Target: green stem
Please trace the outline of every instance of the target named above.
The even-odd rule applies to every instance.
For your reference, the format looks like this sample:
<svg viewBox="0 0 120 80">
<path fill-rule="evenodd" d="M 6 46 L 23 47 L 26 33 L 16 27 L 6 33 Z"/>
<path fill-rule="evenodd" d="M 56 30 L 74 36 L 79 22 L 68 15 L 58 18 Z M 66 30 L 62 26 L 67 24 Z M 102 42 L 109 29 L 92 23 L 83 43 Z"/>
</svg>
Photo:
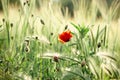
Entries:
<svg viewBox="0 0 120 80">
<path fill-rule="evenodd" d="M 6 26 L 7 34 L 8 46 L 10 46 L 10 35 L 9 28 L 9 24 L 10 23 L 6 22 Z"/>
</svg>

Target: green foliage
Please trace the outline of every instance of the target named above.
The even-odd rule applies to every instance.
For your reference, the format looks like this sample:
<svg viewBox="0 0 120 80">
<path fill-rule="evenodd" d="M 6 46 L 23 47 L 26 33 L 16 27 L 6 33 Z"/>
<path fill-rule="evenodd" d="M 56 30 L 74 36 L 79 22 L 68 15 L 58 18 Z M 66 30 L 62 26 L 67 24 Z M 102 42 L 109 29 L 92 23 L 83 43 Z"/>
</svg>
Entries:
<svg viewBox="0 0 120 80">
<path fill-rule="evenodd" d="M 82 26 L 78 25 L 78 26 L 72 23 L 71 23 L 78 31 L 81 38 L 84 38 L 88 32 L 89 30 L 89 28 L 83 25 Z"/>
</svg>

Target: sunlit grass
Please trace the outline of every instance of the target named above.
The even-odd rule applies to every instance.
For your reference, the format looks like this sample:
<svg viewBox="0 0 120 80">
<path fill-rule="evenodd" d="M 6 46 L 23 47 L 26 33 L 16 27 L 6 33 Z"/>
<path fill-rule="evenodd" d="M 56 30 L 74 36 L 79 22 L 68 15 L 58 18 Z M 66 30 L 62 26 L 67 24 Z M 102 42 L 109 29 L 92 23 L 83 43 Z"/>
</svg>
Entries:
<svg viewBox="0 0 120 80">
<path fill-rule="evenodd" d="M 45 1 L 40 9 L 35 8 L 34 0 L 30 0 L 30 5 L 27 4 L 23 6 L 24 2 L 21 2 L 22 7 L 12 5 L 8 7 L 6 0 L 2 0 L 3 8 L 4 6 L 3 12 L 5 13 L 0 12 L 0 20 L 1 18 L 0 25 L 0 75 L 0 79 L 3 80 L 9 79 L 12 80 L 50 80 L 88 80 L 86 79 L 95 80 L 101 80 L 120 79 L 120 67 L 119 60 L 120 62 L 119 56 L 120 48 L 119 39 L 120 41 L 119 32 L 120 20 L 118 15 L 120 6 L 119 0 L 113 1 L 111 6 L 108 9 L 106 2 L 102 1 L 97 2 L 94 0 L 91 4 L 86 0 L 82 0 L 78 2 L 74 1 L 74 5 L 79 4 L 79 9 L 76 5 L 75 13 L 75 17 L 73 18 L 68 17 L 68 11 L 66 11 L 66 15 L 67 16 L 63 17 L 60 9 L 60 5 L 54 5 L 56 4 L 51 2 Z M 58 37 L 64 30 L 70 30 L 72 35 L 71 40 L 64 43 L 59 42 Z M 100 18 L 97 17 L 97 10 L 100 10 L 101 14 Z"/>
</svg>

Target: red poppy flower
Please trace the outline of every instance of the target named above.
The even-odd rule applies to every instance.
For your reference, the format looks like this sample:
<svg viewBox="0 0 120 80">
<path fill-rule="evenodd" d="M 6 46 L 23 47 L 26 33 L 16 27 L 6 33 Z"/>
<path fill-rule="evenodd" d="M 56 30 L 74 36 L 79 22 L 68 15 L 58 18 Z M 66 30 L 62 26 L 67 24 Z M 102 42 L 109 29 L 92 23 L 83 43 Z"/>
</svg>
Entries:
<svg viewBox="0 0 120 80">
<path fill-rule="evenodd" d="M 68 30 L 63 32 L 59 35 L 58 40 L 63 43 L 70 41 L 70 40 L 72 36 L 71 32 L 72 31 Z"/>
</svg>

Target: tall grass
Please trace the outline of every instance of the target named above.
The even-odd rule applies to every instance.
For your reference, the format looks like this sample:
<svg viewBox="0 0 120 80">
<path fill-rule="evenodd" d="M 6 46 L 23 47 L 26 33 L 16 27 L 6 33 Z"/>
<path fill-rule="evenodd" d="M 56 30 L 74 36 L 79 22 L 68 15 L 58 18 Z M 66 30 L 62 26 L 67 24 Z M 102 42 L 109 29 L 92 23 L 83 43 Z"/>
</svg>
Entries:
<svg viewBox="0 0 120 80">
<path fill-rule="evenodd" d="M 54 5 L 54 3 L 47 1 L 43 2 L 45 3 L 39 10 L 35 8 L 35 0 L 33 0 L 26 2 L 21 2 L 21 7 L 14 8 L 16 11 L 10 8 L 8 0 L 2 0 L 4 18 L 0 24 L 0 80 L 89 80 L 103 80 L 118 79 L 120 78 L 120 74 L 119 54 L 120 47 L 118 43 L 119 39 L 118 35 L 119 35 L 118 31 L 119 27 L 119 12 L 120 4 L 119 0 L 113 1 L 110 7 L 111 8 L 107 7 L 107 3 L 103 0 L 103 2 L 99 0 L 92 0 L 90 3 L 86 0 L 79 0 L 78 2 L 74 1 L 73 2 L 76 8 L 75 11 L 75 17 L 72 19 L 68 17 L 68 11 L 66 11 L 66 15 L 67 16 L 63 17 L 60 10 L 60 5 Z M 70 30 L 73 36 L 72 39 L 64 44 L 60 43 L 58 39 L 59 34 L 66 30 Z M 98 9 L 101 14 L 101 18 L 97 16 Z M 79 7 L 76 5 L 77 3 Z"/>
</svg>

